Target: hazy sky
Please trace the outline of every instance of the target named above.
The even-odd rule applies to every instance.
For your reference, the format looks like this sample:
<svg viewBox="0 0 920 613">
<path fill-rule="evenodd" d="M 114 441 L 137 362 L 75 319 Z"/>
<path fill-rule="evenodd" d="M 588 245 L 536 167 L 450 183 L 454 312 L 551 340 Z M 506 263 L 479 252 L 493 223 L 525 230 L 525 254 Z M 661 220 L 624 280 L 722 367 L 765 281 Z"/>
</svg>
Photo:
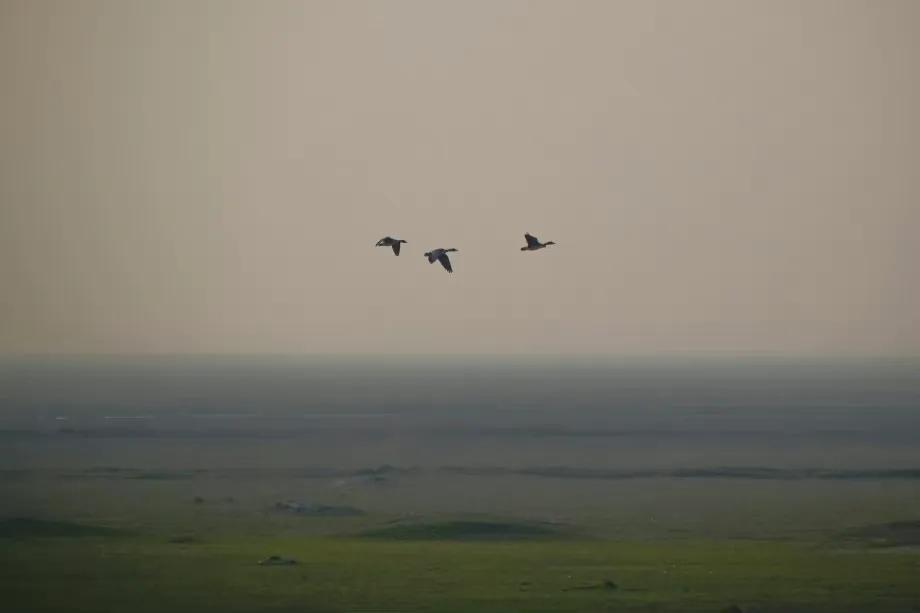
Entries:
<svg viewBox="0 0 920 613">
<path fill-rule="evenodd" d="M 920 2 L 889 0 L 542 2 L 458 1 L 280 2 L 0 0 L 0 352 L 569 352 L 614 353 L 754 352 L 920 355 Z M 421 255 L 438 246 L 458 248 L 451 276 Z M 537 253 L 519 252 L 525 230 L 559 245 Z M 399 258 L 372 245 L 387 233 L 410 241 Z"/>
</svg>

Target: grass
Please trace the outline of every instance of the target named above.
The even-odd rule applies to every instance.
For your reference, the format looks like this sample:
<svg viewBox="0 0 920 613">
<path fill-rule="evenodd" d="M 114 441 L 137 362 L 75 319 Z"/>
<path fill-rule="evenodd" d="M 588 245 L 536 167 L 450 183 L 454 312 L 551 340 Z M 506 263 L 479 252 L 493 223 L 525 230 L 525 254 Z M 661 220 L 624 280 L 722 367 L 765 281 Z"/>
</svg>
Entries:
<svg viewBox="0 0 920 613">
<path fill-rule="evenodd" d="M 841 550 L 813 544 L 753 541 L 695 541 L 636 542 L 547 540 L 542 541 L 468 542 L 430 538 L 424 540 L 296 537 L 224 538 L 190 545 L 142 536 L 123 537 L 49 538 L 37 535 L 28 539 L 5 539 L 0 544 L 0 591 L 9 611 L 358 611 L 718 611 L 733 604 L 762 611 L 910 611 L 920 607 L 920 557 L 910 553 L 873 554 L 865 550 Z M 255 562 L 272 554 L 298 559 L 298 566 L 261 568 Z M 470 530 L 469 522 L 456 521 L 439 525 L 447 537 Z M 577 587 L 602 584 L 609 580 L 618 584 L 618 590 L 584 590 Z"/>
<path fill-rule="evenodd" d="M 843 536 L 863 541 L 867 541 L 875 545 L 886 547 L 913 547 L 920 546 L 920 521 L 899 521 L 865 526 L 844 532 Z"/>
<path fill-rule="evenodd" d="M 492 540 L 499 541 L 556 538 L 562 536 L 558 531 L 546 526 L 524 522 L 455 520 L 451 521 L 429 522 L 393 525 L 364 532 L 363 536 L 373 538 L 403 540 L 442 540 L 473 541 Z"/>
<path fill-rule="evenodd" d="M 42 520 L 34 518 L 13 518 L 0 521 L 0 538 L 19 539 L 42 537 L 55 537 L 59 538 L 70 537 L 117 536 L 120 532 L 106 527 L 85 525 L 71 522 Z"/>
<path fill-rule="evenodd" d="M 337 475 L 323 479 L 288 473 L 218 474 L 158 469 L 107 469 L 116 478 L 61 478 L 75 471 L 37 471 L 26 478 L 0 480 L 0 610 L 21 613 L 158 611 L 185 612 L 401 611 L 414 612 L 719 612 L 737 604 L 745 613 L 920 612 L 920 553 L 914 546 L 918 492 L 911 482 L 756 480 L 614 480 L 600 484 L 582 479 L 535 479 L 525 476 L 476 478 L 465 475 L 410 475 L 383 486 L 374 483 L 340 488 Z M 365 515 L 340 518 L 277 511 L 276 502 L 288 500 L 361 508 Z M 130 476 L 147 472 L 191 474 L 191 479 L 135 479 Z M 298 560 L 295 566 L 259 566 L 256 562 L 273 555 Z M 602 588 L 610 580 L 617 589 Z"/>
</svg>

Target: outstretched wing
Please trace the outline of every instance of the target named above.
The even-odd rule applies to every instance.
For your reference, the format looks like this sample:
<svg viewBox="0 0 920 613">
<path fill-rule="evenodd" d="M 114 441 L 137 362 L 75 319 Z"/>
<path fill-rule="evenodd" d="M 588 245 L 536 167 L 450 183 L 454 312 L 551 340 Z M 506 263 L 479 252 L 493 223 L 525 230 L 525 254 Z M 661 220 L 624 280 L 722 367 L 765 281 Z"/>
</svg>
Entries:
<svg viewBox="0 0 920 613">
<path fill-rule="evenodd" d="M 451 263 L 447 254 L 443 252 L 438 258 L 438 259 L 442 265 L 449 273 L 453 272 Z"/>
<path fill-rule="evenodd" d="M 396 256 L 399 256 L 400 252 L 401 243 L 397 241 L 392 244 L 392 248 Z"/>
<path fill-rule="evenodd" d="M 539 240 L 535 237 L 528 233 L 525 233 L 524 237 L 525 237 L 528 247 L 535 247 L 540 245 Z"/>
</svg>

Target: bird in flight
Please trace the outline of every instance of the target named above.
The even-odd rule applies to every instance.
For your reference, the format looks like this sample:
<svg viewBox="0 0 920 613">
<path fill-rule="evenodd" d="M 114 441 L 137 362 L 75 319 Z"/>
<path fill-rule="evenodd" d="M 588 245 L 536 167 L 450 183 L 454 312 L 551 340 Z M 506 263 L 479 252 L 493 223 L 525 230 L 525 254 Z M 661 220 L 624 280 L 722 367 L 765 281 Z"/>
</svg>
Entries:
<svg viewBox="0 0 920 613">
<path fill-rule="evenodd" d="M 541 243 L 538 239 L 529 233 L 525 233 L 524 237 L 526 238 L 527 246 L 521 247 L 521 251 L 533 251 L 537 250 L 542 249 L 550 245 L 556 244 L 552 241 L 549 241 L 545 243 Z"/>
<path fill-rule="evenodd" d="M 450 260 L 447 254 L 450 252 L 457 252 L 458 250 L 454 248 L 446 249 L 438 248 L 424 254 L 428 259 L 429 263 L 433 263 L 438 260 L 449 273 L 453 272 Z"/>
<path fill-rule="evenodd" d="M 393 251 L 396 256 L 399 256 L 400 252 L 400 248 L 402 243 L 407 243 L 407 241 L 400 239 L 395 239 L 391 237 L 387 236 L 379 240 L 375 245 L 379 247 L 384 246 L 388 246 L 392 247 Z"/>
</svg>

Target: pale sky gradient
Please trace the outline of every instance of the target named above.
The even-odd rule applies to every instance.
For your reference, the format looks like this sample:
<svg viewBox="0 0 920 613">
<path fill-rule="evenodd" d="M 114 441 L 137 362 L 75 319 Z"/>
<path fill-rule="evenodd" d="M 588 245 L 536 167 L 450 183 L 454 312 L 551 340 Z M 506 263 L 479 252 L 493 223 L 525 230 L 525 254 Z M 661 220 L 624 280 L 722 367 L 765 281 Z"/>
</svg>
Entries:
<svg viewBox="0 0 920 613">
<path fill-rule="evenodd" d="M 137 352 L 654 353 L 920 354 L 920 3 L 912 0 L 523 1 L 270 1 L 0 0 L 0 352 Z M 424 250 L 456 246 L 453 276 L 422 259 Z M 525 230 L 559 245 L 538 253 L 519 252 Z M 387 233 L 410 241 L 399 258 L 372 245 Z"/>
</svg>

